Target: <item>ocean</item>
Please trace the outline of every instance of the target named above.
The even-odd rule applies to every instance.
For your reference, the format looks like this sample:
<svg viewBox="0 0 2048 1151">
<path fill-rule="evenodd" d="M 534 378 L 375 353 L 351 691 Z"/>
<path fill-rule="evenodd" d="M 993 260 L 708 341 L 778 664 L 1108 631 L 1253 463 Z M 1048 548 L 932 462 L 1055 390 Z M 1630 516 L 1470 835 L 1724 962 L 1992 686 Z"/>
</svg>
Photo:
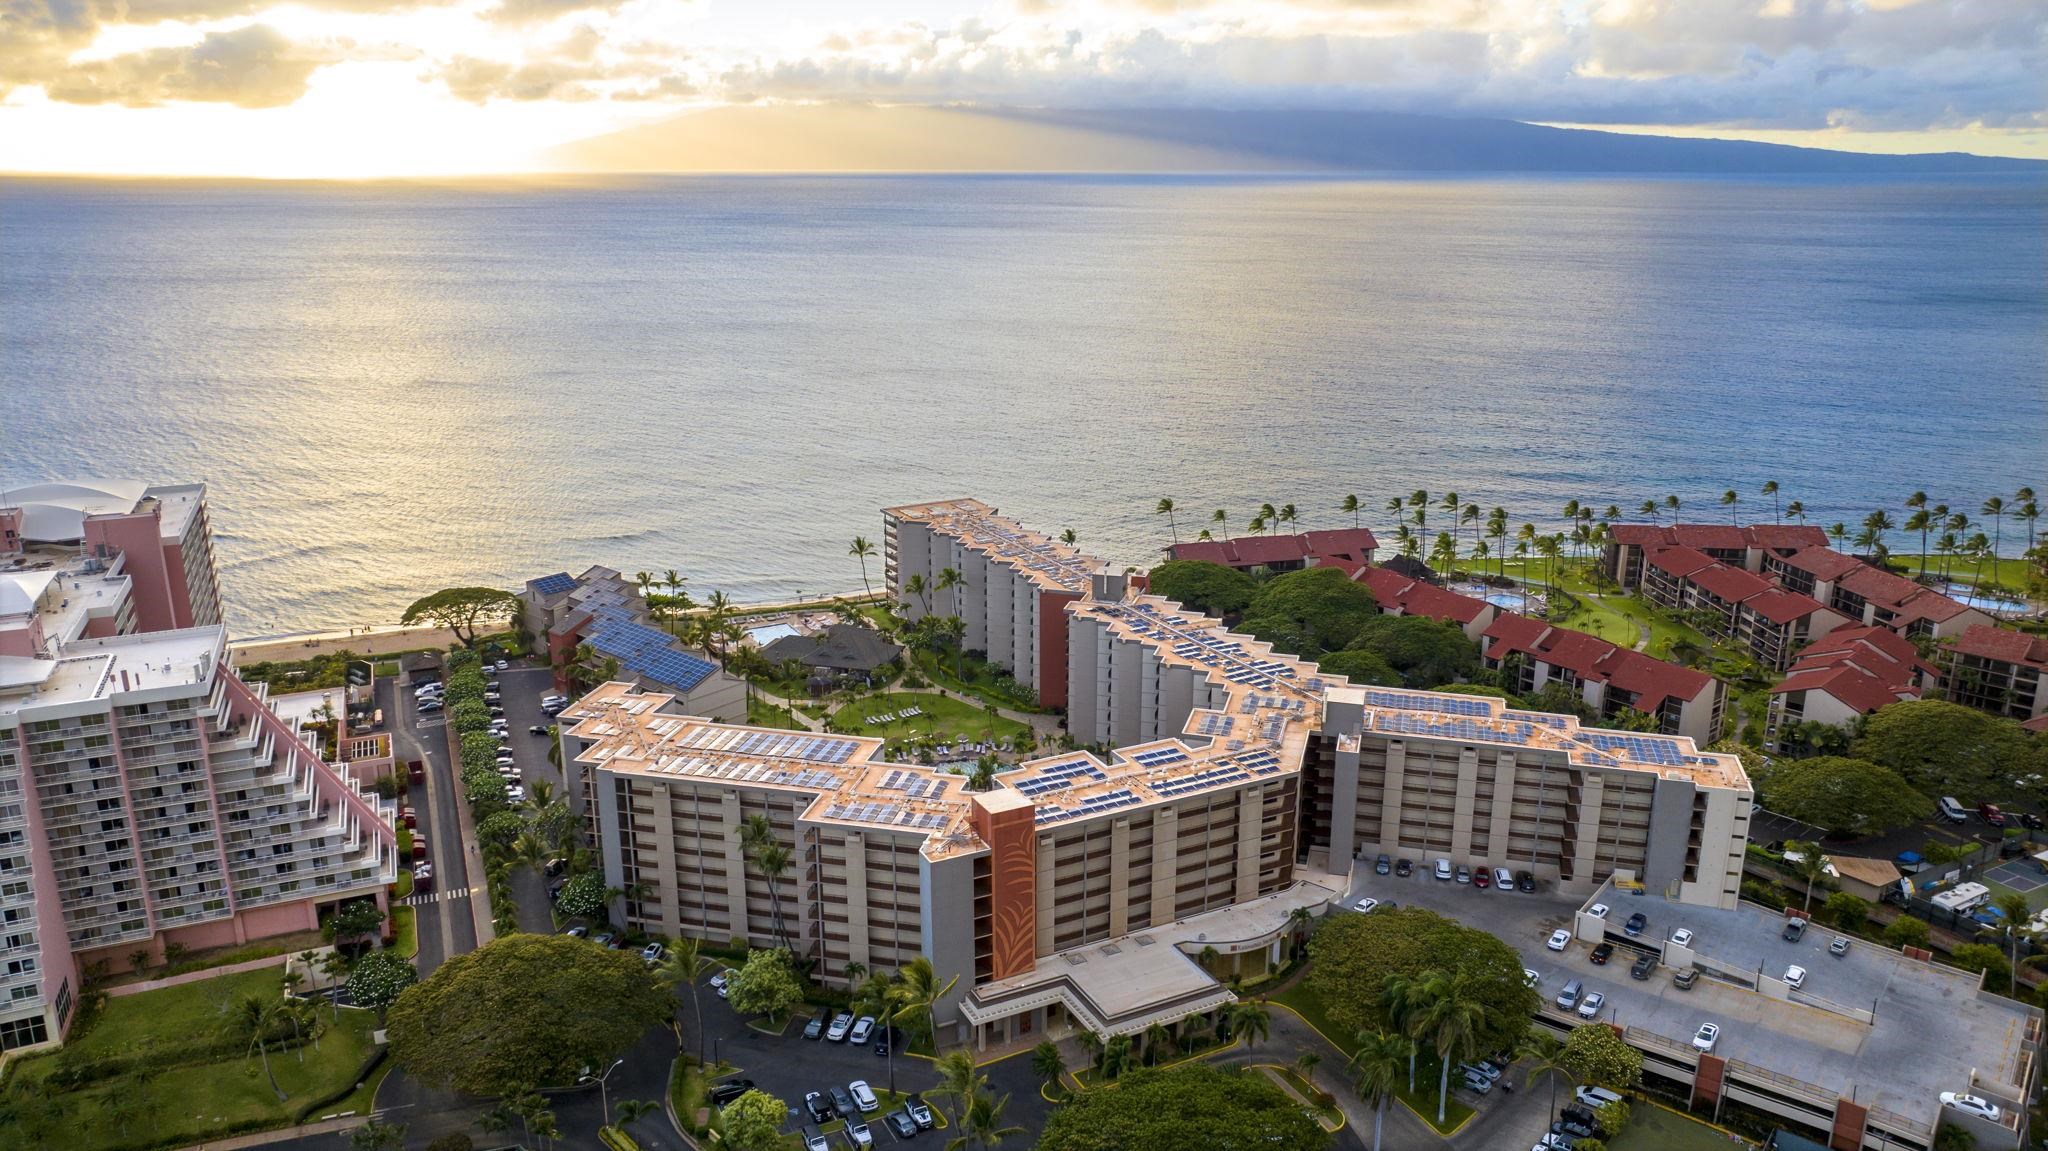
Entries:
<svg viewBox="0 0 2048 1151">
<path fill-rule="evenodd" d="M 1302 528 L 1348 525 L 1337 505 L 1355 492 L 1384 533 L 1386 498 L 1425 487 L 1547 526 L 1569 498 L 1624 507 L 1677 493 L 1687 519 L 1726 520 L 1719 493 L 1739 490 L 1738 516 L 1770 518 L 1769 479 L 1820 523 L 1861 517 L 1920 488 L 1964 510 L 2025 483 L 2048 490 L 2048 186 L 2037 179 L 925 177 L 688 177 L 501 184 L 0 181 L 0 485 L 77 476 L 208 482 L 223 580 L 238 637 L 392 621 L 415 596 L 446 584 L 499 584 L 590 564 L 685 573 L 689 590 L 753 601 L 861 587 L 852 536 L 880 541 L 883 505 L 972 494 L 1117 564 L 1150 565 L 1171 534 L 1155 503 L 1173 497 L 1183 538 L 1220 507 L 1241 533 L 1259 503 L 1296 504 Z"/>
</svg>

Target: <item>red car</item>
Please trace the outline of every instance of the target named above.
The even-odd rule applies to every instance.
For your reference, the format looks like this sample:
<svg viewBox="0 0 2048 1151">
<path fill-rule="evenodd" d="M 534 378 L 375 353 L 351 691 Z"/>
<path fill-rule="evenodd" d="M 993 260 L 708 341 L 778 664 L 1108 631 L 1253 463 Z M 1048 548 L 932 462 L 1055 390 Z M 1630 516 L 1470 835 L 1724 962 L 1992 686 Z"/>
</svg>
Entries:
<svg viewBox="0 0 2048 1151">
<path fill-rule="evenodd" d="M 2007 818 L 1996 804 L 1987 802 L 1979 805 L 1978 813 L 1983 821 L 1989 826 L 2003 828 L 2006 824 Z"/>
<path fill-rule="evenodd" d="M 418 760 L 409 761 L 408 768 L 411 781 L 415 783 L 425 783 L 424 761 Z"/>
<path fill-rule="evenodd" d="M 427 858 L 428 852 L 427 844 L 423 837 L 415 837 L 412 843 L 412 857 L 416 860 L 422 860 Z"/>
<path fill-rule="evenodd" d="M 417 829 L 417 819 L 415 811 L 409 807 L 401 809 L 400 815 L 404 826 L 409 829 Z"/>
<path fill-rule="evenodd" d="M 1472 878 L 1472 886 L 1477 889 L 1487 889 L 1491 883 L 1489 872 L 1483 867 L 1474 870 Z"/>
</svg>

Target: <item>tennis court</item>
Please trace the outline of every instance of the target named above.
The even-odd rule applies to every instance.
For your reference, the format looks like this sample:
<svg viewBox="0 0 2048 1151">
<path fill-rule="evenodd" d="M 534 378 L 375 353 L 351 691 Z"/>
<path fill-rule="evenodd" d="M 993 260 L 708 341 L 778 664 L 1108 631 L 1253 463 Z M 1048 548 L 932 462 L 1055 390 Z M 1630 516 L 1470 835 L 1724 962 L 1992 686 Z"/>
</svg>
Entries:
<svg viewBox="0 0 2048 1151">
<path fill-rule="evenodd" d="M 2048 885 L 2048 876 L 2033 858 L 2023 858 L 2004 862 L 1983 872 L 1984 880 L 2030 896 Z"/>
</svg>

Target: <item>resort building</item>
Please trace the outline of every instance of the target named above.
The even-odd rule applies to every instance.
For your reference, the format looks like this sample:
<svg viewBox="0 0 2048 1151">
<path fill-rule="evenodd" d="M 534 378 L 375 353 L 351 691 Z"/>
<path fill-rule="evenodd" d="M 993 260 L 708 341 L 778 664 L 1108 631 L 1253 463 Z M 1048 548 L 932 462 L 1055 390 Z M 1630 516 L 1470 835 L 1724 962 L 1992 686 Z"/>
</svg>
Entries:
<svg viewBox="0 0 2048 1151">
<path fill-rule="evenodd" d="M 1801 651 L 1784 679 L 1771 689 L 1767 729 L 1767 744 L 1775 750 L 1781 731 L 1793 724 L 1809 721 L 1845 727 L 1891 703 L 1920 698 L 1923 686 L 1933 681 L 1934 670 L 1921 659 L 1914 644 L 1884 627 L 1841 627 Z"/>
<path fill-rule="evenodd" d="M 761 649 L 762 657 L 776 666 L 793 661 L 811 671 L 814 678 L 828 685 L 833 677 L 840 675 L 872 676 L 885 667 L 900 660 L 904 653 L 901 646 L 889 641 L 873 628 L 847 622 L 835 622 L 813 632 L 779 636 Z"/>
<path fill-rule="evenodd" d="M 1383 614 L 1420 616 L 1458 625 L 1470 639 L 1478 643 L 1502 610 L 1488 601 L 1450 591 L 1430 582 L 1397 572 L 1388 566 L 1372 565 L 1340 565 L 1348 568 L 1354 581 L 1365 585 L 1373 593 Z"/>
<path fill-rule="evenodd" d="M 1660 660 L 1588 634 L 1515 613 L 1503 613 L 1483 633 L 1482 656 L 1485 666 L 1505 672 L 1504 688 L 1521 696 L 1533 695 L 1554 682 L 1567 688 L 1604 719 L 1614 719 L 1628 709 L 1654 717 L 1665 734 L 1685 736 L 1703 745 L 1718 737 L 1726 687 L 1711 675 L 1678 664 Z"/>
<path fill-rule="evenodd" d="M 674 634 L 658 626 L 637 585 L 609 567 L 593 566 L 577 577 L 556 573 L 528 581 L 521 593 L 524 623 L 532 650 L 546 653 L 556 674 L 557 688 L 567 689 L 569 670 L 586 644 L 596 660 L 615 662 L 614 676 L 652 691 L 673 693 L 693 715 L 744 720 L 746 716 L 745 682 L 727 672 L 706 653 L 688 648 Z"/>
<path fill-rule="evenodd" d="M 294 721 L 274 712 L 263 687 L 244 684 L 227 666 L 225 631 L 219 625 L 61 641 L 74 607 L 43 593 L 32 651 L 0 654 L 0 974 L 0 1051 L 59 1041 L 72 1021 L 84 972 L 97 962 L 125 968 L 138 950 L 161 963 L 167 943 L 198 949 L 317 928 L 320 911 L 350 897 L 382 899 L 398 868 L 391 809 L 325 762 Z"/>
<path fill-rule="evenodd" d="M 1701 552 L 1714 561 L 1754 573 L 1763 573 L 1771 556 L 1786 556 L 1805 548 L 1826 548 L 1829 539 L 1823 529 L 1802 525 L 1747 525 L 1684 524 L 1665 526 L 1650 524 L 1615 524 L 1611 525 L 1602 557 L 1603 568 L 1625 591 L 1635 588 L 1643 578 L 1643 560 L 1649 552 L 1669 547 L 1681 547 Z"/>
<path fill-rule="evenodd" d="M 1750 791 L 1737 759 L 1700 753 L 1686 738 L 1584 730 L 1570 717 L 1509 711 L 1498 700 L 1353 687 L 1130 584 L 966 501 L 894 510 L 891 584 L 965 561 L 968 611 L 986 611 L 985 580 L 1060 611 L 1059 669 L 1040 661 L 1035 674 L 1063 683 L 1073 733 L 1096 748 L 1047 755 L 999 773 L 991 791 L 968 792 L 960 775 L 885 759 L 882 740 L 721 724 L 686 714 L 673 696 L 609 682 L 562 713 L 564 746 L 594 825 L 608 885 L 636 893 L 622 905 L 627 924 L 651 931 L 767 946 L 786 941 L 832 982 L 852 963 L 887 972 L 922 954 L 958 986 L 936 1012 L 942 1025 L 978 1045 L 1012 1044 L 1084 1029 L 1111 1036 L 1212 1012 L 1235 998 L 1223 980 L 1275 964 L 1302 916 L 1323 912 L 1345 889 L 1354 857 L 1382 848 L 1529 870 L 1572 891 L 1591 891 L 1618 869 L 1644 876 L 1672 899 L 1724 907 L 1736 899 Z M 791 859 L 787 871 L 766 874 L 739 837 L 754 815 Z"/>
<path fill-rule="evenodd" d="M 1023 527 L 977 499 L 960 499 L 884 509 L 885 574 L 891 594 L 912 621 L 928 615 L 959 617 L 964 627 L 962 643 L 1036 693 L 1043 707 L 1064 708 L 1067 704 L 1066 606 L 1086 594 L 1090 577 L 1104 564 L 1057 540 Z"/>
<path fill-rule="evenodd" d="M 48 573 L 82 580 L 102 576 L 126 581 L 126 612 L 118 617 L 94 612 L 86 633 L 97 636 L 213 625 L 223 620 L 204 484 L 153 486 L 131 481 L 45 483 L 0 491 L 0 575 Z"/>
<path fill-rule="evenodd" d="M 1941 645 L 1938 654 L 1941 687 L 1948 700 L 1998 715 L 2014 718 L 2025 723 L 2048 717 L 2048 690 L 2044 690 L 2044 679 L 2048 679 L 2048 638 L 1977 623 Z"/>
<path fill-rule="evenodd" d="M 1638 592 L 1646 600 L 1673 613 L 1681 613 L 1707 634 L 1740 643 L 1766 671 L 1784 672 L 1798 649 L 1851 620 L 1810 596 L 1789 592 L 1742 567 L 1732 566 L 1690 547 L 1668 546 L 1647 551 L 1642 558 L 1642 572 Z"/>
<path fill-rule="evenodd" d="M 1221 540 L 1200 540 L 1174 544 L 1167 549 L 1170 559 L 1211 562 L 1242 571 L 1261 569 L 1273 572 L 1290 571 L 1323 564 L 1359 565 L 1370 563 L 1378 543 L 1370 529 L 1358 528 L 1302 532 L 1294 535 L 1259 535 Z"/>
</svg>

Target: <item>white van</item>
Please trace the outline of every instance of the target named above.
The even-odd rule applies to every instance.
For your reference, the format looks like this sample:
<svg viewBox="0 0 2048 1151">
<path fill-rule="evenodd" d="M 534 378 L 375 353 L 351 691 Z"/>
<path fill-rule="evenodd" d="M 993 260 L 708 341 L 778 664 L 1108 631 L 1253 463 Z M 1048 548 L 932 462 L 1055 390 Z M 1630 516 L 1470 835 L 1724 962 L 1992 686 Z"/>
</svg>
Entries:
<svg viewBox="0 0 2048 1151">
<path fill-rule="evenodd" d="M 1953 796 L 1943 796 L 1938 802 L 1939 813 L 1946 819 L 1954 823 L 1960 824 L 1967 821 L 1968 812 Z"/>
</svg>

